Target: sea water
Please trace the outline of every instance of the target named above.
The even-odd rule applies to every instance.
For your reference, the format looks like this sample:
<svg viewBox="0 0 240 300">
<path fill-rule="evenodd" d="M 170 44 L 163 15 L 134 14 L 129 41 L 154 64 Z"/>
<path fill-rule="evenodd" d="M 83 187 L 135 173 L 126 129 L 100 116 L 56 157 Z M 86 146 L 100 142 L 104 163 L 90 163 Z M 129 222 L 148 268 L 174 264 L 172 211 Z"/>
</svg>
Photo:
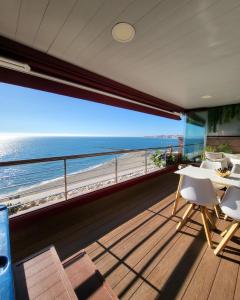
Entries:
<svg viewBox="0 0 240 300">
<path fill-rule="evenodd" d="M 10 161 L 28 159 L 84 154 L 122 150 L 126 150 L 165 147 L 178 145 L 178 139 L 141 137 L 27 137 L 19 138 L 10 138 L 0 139 L 0 161 Z M 6 195 L 19 190 L 38 185 L 42 183 L 62 177 L 64 173 L 63 161 L 32 164 L 6 167 L 0 167 L 0 195 Z M 77 173 L 93 168 L 113 159 L 113 156 L 108 155 L 91 158 L 87 158 L 67 161 L 67 174 Z"/>
</svg>

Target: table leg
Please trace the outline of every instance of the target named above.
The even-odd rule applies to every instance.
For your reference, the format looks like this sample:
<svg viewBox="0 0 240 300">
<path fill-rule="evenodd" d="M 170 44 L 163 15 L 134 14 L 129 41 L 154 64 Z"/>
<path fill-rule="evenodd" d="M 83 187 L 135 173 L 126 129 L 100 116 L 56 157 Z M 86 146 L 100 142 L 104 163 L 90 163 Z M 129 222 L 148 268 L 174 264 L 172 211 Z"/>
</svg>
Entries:
<svg viewBox="0 0 240 300">
<path fill-rule="evenodd" d="M 179 183 L 178 186 L 176 194 L 176 196 L 173 206 L 172 215 L 175 215 L 176 213 L 177 207 L 179 203 L 180 197 L 181 199 L 180 190 L 183 178 L 183 175 L 180 175 Z"/>
</svg>

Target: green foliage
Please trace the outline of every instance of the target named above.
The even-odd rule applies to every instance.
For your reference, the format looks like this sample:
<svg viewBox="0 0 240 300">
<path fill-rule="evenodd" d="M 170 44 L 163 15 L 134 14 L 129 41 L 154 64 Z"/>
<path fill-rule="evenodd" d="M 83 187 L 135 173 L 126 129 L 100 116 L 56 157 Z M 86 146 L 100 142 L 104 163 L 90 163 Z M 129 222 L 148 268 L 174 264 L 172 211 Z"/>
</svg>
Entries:
<svg viewBox="0 0 240 300">
<path fill-rule="evenodd" d="M 171 153 L 169 154 L 167 154 L 166 157 L 166 165 L 174 165 L 176 162 L 176 157 Z"/>
<path fill-rule="evenodd" d="M 205 152 L 217 152 L 232 153 L 232 150 L 229 144 L 227 143 L 222 143 L 215 147 L 216 146 L 206 146 L 201 156 L 201 159 L 204 160 L 205 158 Z"/>
<path fill-rule="evenodd" d="M 164 157 L 164 153 L 160 150 L 156 150 L 154 154 L 151 155 L 151 158 L 154 163 L 157 167 L 162 167 L 163 165 Z"/>
<path fill-rule="evenodd" d="M 218 148 L 214 146 L 207 145 L 204 149 L 202 153 L 201 154 L 201 159 L 202 161 L 206 159 L 205 152 L 220 152 L 222 151 L 218 150 Z"/>
<path fill-rule="evenodd" d="M 232 150 L 229 144 L 227 143 L 223 143 L 217 146 L 217 151 L 219 152 L 232 153 Z"/>
<path fill-rule="evenodd" d="M 14 205 L 13 205 L 10 203 L 8 203 L 6 204 L 8 208 L 9 215 L 11 215 L 17 213 L 19 210 L 19 208 L 21 204 L 19 201 L 18 203 L 17 203 Z"/>
<path fill-rule="evenodd" d="M 220 124 L 227 123 L 233 120 L 234 119 L 240 120 L 240 105 L 238 104 L 234 105 L 231 105 L 218 107 L 209 109 L 208 114 L 208 131 L 211 132 L 216 132 L 217 130 L 217 126 Z"/>
<path fill-rule="evenodd" d="M 213 146 L 206 145 L 208 146 L 205 147 L 205 151 L 208 152 L 218 152 L 217 147 Z"/>
<path fill-rule="evenodd" d="M 176 158 L 174 154 L 173 154 L 171 150 L 170 153 L 166 153 L 166 154 L 162 151 L 160 150 L 156 150 L 155 153 L 151 155 L 151 158 L 154 163 L 157 167 L 163 167 L 167 165 L 174 165 L 176 162 Z"/>
<path fill-rule="evenodd" d="M 186 154 L 182 156 L 182 161 L 185 162 L 189 162 L 190 160 L 189 156 L 190 155 Z"/>
</svg>

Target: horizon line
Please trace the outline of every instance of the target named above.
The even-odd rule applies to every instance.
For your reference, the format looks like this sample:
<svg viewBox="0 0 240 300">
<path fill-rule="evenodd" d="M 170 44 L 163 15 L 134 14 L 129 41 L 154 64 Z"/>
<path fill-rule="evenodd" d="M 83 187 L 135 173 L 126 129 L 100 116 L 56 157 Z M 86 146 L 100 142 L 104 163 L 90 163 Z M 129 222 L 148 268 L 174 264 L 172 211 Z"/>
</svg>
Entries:
<svg viewBox="0 0 240 300">
<path fill-rule="evenodd" d="M 179 134 L 159 134 L 139 135 L 115 135 L 109 135 L 89 134 L 83 134 L 63 133 L 26 133 L 28 132 L 21 133 L 13 132 L 15 133 L 1 132 L 0 133 L 0 139 L 3 138 L 14 138 L 41 137 L 154 137 L 172 135 L 181 135 Z"/>
</svg>

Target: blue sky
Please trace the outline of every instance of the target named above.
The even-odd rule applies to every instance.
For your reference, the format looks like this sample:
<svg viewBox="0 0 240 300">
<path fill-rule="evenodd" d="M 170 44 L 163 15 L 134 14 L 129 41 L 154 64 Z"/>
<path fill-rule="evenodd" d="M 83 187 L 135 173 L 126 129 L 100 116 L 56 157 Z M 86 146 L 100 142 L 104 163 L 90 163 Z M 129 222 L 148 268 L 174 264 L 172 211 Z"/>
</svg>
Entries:
<svg viewBox="0 0 240 300">
<path fill-rule="evenodd" d="M 183 134 L 183 121 L 177 121 L 133 111 L 73 98 L 58 95 L 21 87 L 0 83 L 0 134 L 4 135 L 13 134 L 26 134 L 33 135 L 37 134 L 50 135 L 72 135 L 95 136 L 139 136 L 163 134 Z"/>
</svg>

